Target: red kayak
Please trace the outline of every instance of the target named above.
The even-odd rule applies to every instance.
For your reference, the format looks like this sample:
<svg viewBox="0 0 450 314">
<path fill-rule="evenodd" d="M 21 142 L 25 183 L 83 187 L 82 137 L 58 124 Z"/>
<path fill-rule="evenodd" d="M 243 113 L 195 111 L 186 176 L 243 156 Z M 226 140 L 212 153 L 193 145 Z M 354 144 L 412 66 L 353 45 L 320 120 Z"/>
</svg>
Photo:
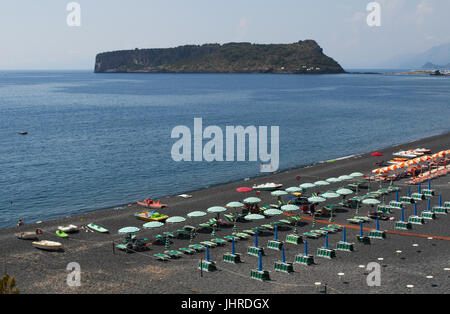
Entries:
<svg viewBox="0 0 450 314">
<path fill-rule="evenodd" d="M 162 204 L 159 200 L 155 202 L 149 198 L 148 198 L 143 201 L 137 201 L 137 204 L 143 206 L 156 209 L 160 209 L 169 206 L 166 204 Z"/>
</svg>

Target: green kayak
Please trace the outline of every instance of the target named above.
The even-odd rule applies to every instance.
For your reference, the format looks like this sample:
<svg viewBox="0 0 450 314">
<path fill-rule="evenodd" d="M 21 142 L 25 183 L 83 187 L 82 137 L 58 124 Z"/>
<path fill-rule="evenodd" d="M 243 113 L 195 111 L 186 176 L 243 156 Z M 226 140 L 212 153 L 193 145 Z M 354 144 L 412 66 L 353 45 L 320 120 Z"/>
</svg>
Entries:
<svg viewBox="0 0 450 314">
<path fill-rule="evenodd" d="M 64 238 L 68 237 L 68 234 L 60 230 L 57 230 L 56 233 L 57 236 Z"/>
<path fill-rule="evenodd" d="M 107 233 L 110 232 L 106 229 L 100 226 L 96 225 L 92 223 L 91 223 L 86 226 L 93 230 L 99 232 L 103 233 Z"/>
</svg>

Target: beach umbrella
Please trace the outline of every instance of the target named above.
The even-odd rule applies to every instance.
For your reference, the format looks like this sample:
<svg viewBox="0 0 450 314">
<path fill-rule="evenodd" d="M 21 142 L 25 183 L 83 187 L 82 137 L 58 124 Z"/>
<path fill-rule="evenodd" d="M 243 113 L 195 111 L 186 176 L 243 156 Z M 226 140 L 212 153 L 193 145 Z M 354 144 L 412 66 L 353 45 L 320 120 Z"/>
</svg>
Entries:
<svg viewBox="0 0 450 314">
<path fill-rule="evenodd" d="M 344 181 L 345 180 L 350 180 L 355 179 L 351 176 L 347 175 L 342 175 L 337 178 Z"/>
<path fill-rule="evenodd" d="M 332 192 L 326 192 L 321 194 L 320 195 L 320 196 L 328 199 L 329 198 L 336 198 L 340 196 L 339 194 Z"/>
<path fill-rule="evenodd" d="M 383 154 L 378 152 L 373 152 L 375 153 L 371 153 L 371 156 L 383 156 Z"/>
<path fill-rule="evenodd" d="M 291 204 L 289 204 L 281 206 L 281 210 L 286 211 L 295 211 L 299 209 L 299 206 Z"/>
<path fill-rule="evenodd" d="M 120 234 L 127 234 L 136 233 L 140 231 L 140 228 L 134 227 L 125 227 L 118 230 L 119 235 Z"/>
<path fill-rule="evenodd" d="M 337 190 L 336 193 L 342 195 L 348 195 L 353 193 L 353 191 L 349 189 L 345 188 L 341 188 Z"/>
<path fill-rule="evenodd" d="M 299 186 L 299 187 L 303 189 L 306 189 L 315 187 L 316 185 L 312 183 L 304 183 Z"/>
<path fill-rule="evenodd" d="M 360 177 L 364 176 L 364 174 L 360 172 L 354 172 L 352 173 L 348 176 L 356 177 Z"/>
<path fill-rule="evenodd" d="M 317 186 L 321 186 L 330 185 L 330 183 L 326 181 L 320 180 L 322 181 L 317 181 L 313 183 Z"/>
<path fill-rule="evenodd" d="M 207 213 L 202 211 L 194 211 L 189 213 L 186 215 L 190 218 L 197 217 L 201 217 L 207 215 Z"/>
<path fill-rule="evenodd" d="M 240 187 L 236 189 L 236 191 L 242 193 L 250 192 L 254 189 L 247 187 Z"/>
<path fill-rule="evenodd" d="M 156 228 L 160 227 L 164 225 L 162 222 L 156 221 L 151 221 L 146 223 L 142 226 L 146 229 Z"/>
<path fill-rule="evenodd" d="M 375 199 L 364 199 L 362 202 L 363 204 L 372 205 L 380 204 L 381 202 L 379 200 Z"/>
<path fill-rule="evenodd" d="M 342 180 L 338 178 L 332 177 L 327 179 L 326 180 L 326 181 L 332 183 L 341 182 Z"/>
<path fill-rule="evenodd" d="M 299 192 L 294 192 L 293 195 L 299 197 L 297 196 L 301 196 L 303 194 Z"/>
<path fill-rule="evenodd" d="M 326 201 L 326 199 L 321 197 L 315 196 L 311 197 L 309 197 L 308 200 L 310 203 L 317 203 Z"/>
<path fill-rule="evenodd" d="M 266 210 L 265 209 L 264 214 L 270 216 L 274 216 L 279 215 L 283 213 L 283 211 L 273 208 L 271 208 Z"/>
<path fill-rule="evenodd" d="M 244 217 L 244 219 L 253 221 L 254 220 L 259 220 L 264 219 L 266 218 L 262 215 L 258 214 L 249 214 Z"/>
<path fill-rule="evenodd" d="M 208 207 L 207 212 L 212 213 L 219 213 L 223 212 L 227 210 L 225 207 L 218 206 L 214 206 L 209 208 Z"/>
<path fill-rule="evenodd" d="M 283 196 L 288 194 L 288 192 L 281 190 L 275 190 L 277 191 L 273 191 L 272 190 L 271 195 L 276 196 L 278 197 Z"/>
<path fill-rule="evenodd" d="M 239 208 L 244 206 L 244 204 L 240 202 L 236 201 L 232 202 L 228 202 L 230 203 L 226 204 L 226 207 L 235 208 Z"/>
<path fill-rule="evenodd" d="M 297 187 L 293 186 L 295 187 L 290 187 L 285 190 L 286 192 L 293 193 L 300 192 L 302 191 L 301 188 Z"/>
<path fill-rule="evenodd" d="M 247 204 L 255 204 L 261 202 L 261 199 L 256 197 L 249 197 L 243 200 L 243 202 Z"/>
<path fill-rule="evenodd" d="M 171 216 L 173 217 L 169 217 L 166 221 L 168 223 L 178 223 L 183 222 L 187 219 L 186 218 L 179 216 Z"/>
</svg>

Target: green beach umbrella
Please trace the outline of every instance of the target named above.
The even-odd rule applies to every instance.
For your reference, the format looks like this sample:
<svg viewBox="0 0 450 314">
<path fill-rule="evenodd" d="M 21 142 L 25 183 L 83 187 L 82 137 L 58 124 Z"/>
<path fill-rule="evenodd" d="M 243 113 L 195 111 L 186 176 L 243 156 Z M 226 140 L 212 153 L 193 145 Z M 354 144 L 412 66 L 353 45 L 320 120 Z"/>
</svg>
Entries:
<svg viewBox="0 0 450 314">
<path fill-rule="evenodd" d="M 260 199 L 256 197 L 249 197 L 245 199 L 244 198 L 243 202 L 249 204 L 253 204 L 261 202 L 261 199 Z"/>
<path fill-rule="evenodd" d="M 321 186 L 330 185 L 330 183 L 326 181 L 320 180 L 322 181 L 317 181 L 313 183 L 317 186 Z"/>
<path fill-rule="evenodd" d="M 160 227 L 164 225 L 162 222 L 156 221 L 151 221 L 146 223 L 142 226 L 146 229 L 156 228 Z"/>
<path fill-rule="evenodd" d="M 165 221 L 168 223 L 177 223 L 184 222 L 186 219 L 184 217 L 178 216 L 172 216 L 174 217 L 170 217 Z"/>
<path fill-rule="evenodd" d="M 297 187 L 293 186 L 295 187 L 290 187 L 285 190 L 286 191 L 290 193 L 292 193 L 301 192 L 302 190 L 301 188 Z"/>
<path fill-rule="evenodd" d="M 120 234 L 127 234 L 136 233 L 140 231 L 140 228 L 134 227 L 123 227 L 125 228 L 121 228 L 118 232 Z"/>
<path fill-rule="evenodd" d="M 341 182 L 342 180 L 338 178 L 332 177 L 327 179 L 326 180 L 326 181 L 332 183 Z"/>
<path fill-rule="evenodd" d="M 340 196 L 339 194 L 332 192 L 326 192 L 322 194 L 320 194 L 320 196 L 328 199 L 329 198 L 336 198 Z"/>
<path fill-rule="evenodd" d="M 308 200 L 310 203 L 317 203 L 326 201 L 326 199 L 321 197 L 315 196 L 311 197 L 309 197 Z"/>
<path fill-rule="evenodd" d="M 212 213 L 219 213 L 223 212 L 227 210 L 225 207 L 218 206 L 214 206 L 209 208 L 208 207 L 207 212 Z"/>
<path fill-rule="evenodd" d="M 194 211 L 189 213 L 186 215 L 190 218 L 197 217 L 201 217 L 207 215 L 207 213 L 202 211 Z"/>
<path fill-rule="evenodd" d="M 288 192 L 281 190 L 277 190 L 272 192 L 271 191 L 271 195 L 279 197 L 279 196 L 283 196 L 288 194 Z"/>
<path fill-rule="evenodd" d="M 289 204 L 281 206 L 281 210 L 286 211 L 295 211 L 299 209 L 299 206 L 291 204 Z"/>
<path fill-rule="evenodd" d="M 271 208 L 266 210 L 265 209 L 264 214 L 271 216 L 274 216 L 279 215 L 283 213 L 283 211 L 273 208 Z"/>
<path fill-rule="evenodd" d="M 247 220 L 259 220 L 264 219 L 266 218 L 262 215 L 258 214 L 250 214 L 243 217 Z"/>
<path fill-rule="evenodd" d="M 344 181 L 345 180 L 350 180 L 354 179 L 354 177 L 347 175 L 342 175 L 337 178 Z"/>
<path fill-rule="evenodd" d="M 299 187 L 303 189 L 306 189 L 315 187 L 316 185 L 312 183 L 304 183 L 299 186 Z"/>
<path fill-rule="evenodd" d="M 382 203 L 378 200 L 376 199 L 365 199 L 362 202 L 363 204 L 374 205 Z"/>
<path fill-rule="evenodd" d="M 240 202 L 236 201 L 232 202 L 228 202 L 230 203 L 226 204 L 226 207 L 235 208 L 239 208 L 244 206 L 244 204 Z"/>
<path fill-rule="evenodd" d="M 360 172 L 354 172 L 352 173 L 348 176 L 355 177 L 360 177 L 364 176 L 364 174 Z"/>
<path fill-rule="evenodd" d="M 336 193 L 342 195 L 348 195 L 353 193 L 353 191 L 349 189 L 345 188 L 341 188 L 337 190 Z"/>
</svg>

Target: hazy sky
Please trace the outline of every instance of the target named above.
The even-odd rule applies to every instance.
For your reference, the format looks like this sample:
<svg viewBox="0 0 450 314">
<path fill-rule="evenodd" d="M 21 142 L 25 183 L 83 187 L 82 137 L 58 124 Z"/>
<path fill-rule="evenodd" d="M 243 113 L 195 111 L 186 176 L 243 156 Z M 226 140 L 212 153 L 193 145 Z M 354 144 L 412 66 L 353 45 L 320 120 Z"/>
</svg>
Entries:
<svg viewBox="0 0 450 314">
<path fill-rule="evenodd" d="M 396 55 L 413 52 L 420 52 L 439 44 L 450 42 L 450 0 L 377 0 L 381 7 L 381 27 L 368 27 L 366 20 L 368 13 L 366 6 L 371 0 L 167 0 L 77 0 L 81 7 L 81 27 L 69 27 L 65 21 L 69 12 L 65 9 L 70 0 L 0 0 L 0 69 L 93 69 L 95 56 L 99 52 L 124 49 L 170 47 L 187 44 L 222 43 L 233 41 L 246 41 L 256 43 L 290 43 L 306 39 L 315 39 L 323 48 L 325 53 L 334 58 L 346 68 L 373 67 Z"/>
</svg>

